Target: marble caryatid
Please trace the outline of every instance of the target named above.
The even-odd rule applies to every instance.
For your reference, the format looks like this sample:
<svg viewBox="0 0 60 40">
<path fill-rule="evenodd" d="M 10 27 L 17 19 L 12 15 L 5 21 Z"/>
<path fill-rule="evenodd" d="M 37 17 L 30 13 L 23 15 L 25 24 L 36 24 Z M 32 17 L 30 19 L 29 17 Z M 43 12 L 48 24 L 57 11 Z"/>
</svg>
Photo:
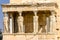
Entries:
<svg viewBox="0 0 60 40">
<path fill-rule="evenodd" d="M 19 13 L 18 21 L 18 25 L 19 33 L 23 33 L 24 32 L 23 27 L 23 18 L 21 13 Z"/>
<path fill-rule="evenodd" d="M 8 33 L 9 32 L 9 28 L 8 23 L 9 25 L 8 21 L 9 23 L 8 18 L 8 14 L 6 12 L 4 15 L 4 33 Z"/>
<path fill-rule="evenodd" d="M 34 15 L 36 15 L 32 18 L 34 18 L 33 23 L 34 21 L 33 25 L 34 23 L 34 33 L 37 33 L 38 31 L 38 18 L 37 13 L 38 12 L 34 11 Z"/>
</svg>

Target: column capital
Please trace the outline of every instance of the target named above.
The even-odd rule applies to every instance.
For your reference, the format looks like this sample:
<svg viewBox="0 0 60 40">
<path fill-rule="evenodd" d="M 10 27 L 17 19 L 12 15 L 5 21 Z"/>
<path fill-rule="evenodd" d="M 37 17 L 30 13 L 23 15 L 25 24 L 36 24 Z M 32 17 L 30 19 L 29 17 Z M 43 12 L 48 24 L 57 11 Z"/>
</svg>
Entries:
<svg viewBox="0 0 60 40">
<path fill-rule="evenodd" d="M 55 11 L 53 10 L 51 10 L 51 14 L 54 15 L 55 13 Z"/>
<path fill-rule="evenodd" d="M 36 10 L 32 12 L 37 12 L 37 10 Z"/>
<path fill-rule="evenodd" d="M 22 11 L 20 11 L 19 14 L 20 17 L 22 15 Z"/>
<path fill-rule="evenodd" d="M 18 13 L 22 13 L 22 11 L 18 11 Z"/>
<path fill-rule="evenodd" d="M 8 16 L 7 12 L 4 12 L 4 17 Z"/>
<path fill-rule="evenodd" d="M 8 12 L 4 12 L 2 13 L 6 13 Z"/>
<path fill-rule="evenodd" d="M 34 15 L 37 16 L 37 11 L 34 11 Z"/>
</svg>

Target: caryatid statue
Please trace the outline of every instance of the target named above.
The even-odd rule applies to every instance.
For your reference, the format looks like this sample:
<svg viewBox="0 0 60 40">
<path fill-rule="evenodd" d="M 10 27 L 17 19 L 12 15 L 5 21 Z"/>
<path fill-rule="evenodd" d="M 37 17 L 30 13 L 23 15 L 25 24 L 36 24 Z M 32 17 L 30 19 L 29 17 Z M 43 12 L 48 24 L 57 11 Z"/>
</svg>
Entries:
<svg viewBox="0 0 60 40">
<path fill-rule="evenodd" d="M 23 18 L 21 13 L 19 13 L 18 21 L 18 25 L 19 33 L 23 33 L 24 32 L 23 25 Z"/>
<path fill-rule="evenodd" d="M 4 33 L 8 33 L 9 32 L 8 21 L 8 16 L 6 12 L 4 15 Z"/>
</svg>

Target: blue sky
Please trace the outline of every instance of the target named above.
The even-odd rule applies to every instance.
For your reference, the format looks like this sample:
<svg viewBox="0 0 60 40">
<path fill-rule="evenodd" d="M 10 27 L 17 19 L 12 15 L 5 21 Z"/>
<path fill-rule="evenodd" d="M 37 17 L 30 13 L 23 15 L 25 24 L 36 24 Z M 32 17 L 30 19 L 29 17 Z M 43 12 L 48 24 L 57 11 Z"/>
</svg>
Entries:
<svg viewBox="0 0 60 40">
<path fill-rule="evenodd" d="M 4 4 L 9 3 L 9 0 L 0 0 L 0 29 L 3 29 L 3 14 L 1 4 Z"/>
</svg>

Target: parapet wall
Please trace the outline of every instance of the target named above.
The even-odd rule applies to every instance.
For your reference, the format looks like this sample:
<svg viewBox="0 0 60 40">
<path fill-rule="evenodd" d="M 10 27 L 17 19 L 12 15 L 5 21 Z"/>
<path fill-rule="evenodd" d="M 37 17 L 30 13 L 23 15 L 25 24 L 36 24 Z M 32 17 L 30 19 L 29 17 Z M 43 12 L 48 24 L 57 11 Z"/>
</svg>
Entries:
<svg viewBox="0 0 60 40">
<path fill-rule="evenodd" d="M 23 40 L 56 40 L 57 36 L 56 38 L 56 35 L 52 34 L 4 34 L 3 39 L 4 40 L 20 40 L 18 39 Z"/>
</svg>

